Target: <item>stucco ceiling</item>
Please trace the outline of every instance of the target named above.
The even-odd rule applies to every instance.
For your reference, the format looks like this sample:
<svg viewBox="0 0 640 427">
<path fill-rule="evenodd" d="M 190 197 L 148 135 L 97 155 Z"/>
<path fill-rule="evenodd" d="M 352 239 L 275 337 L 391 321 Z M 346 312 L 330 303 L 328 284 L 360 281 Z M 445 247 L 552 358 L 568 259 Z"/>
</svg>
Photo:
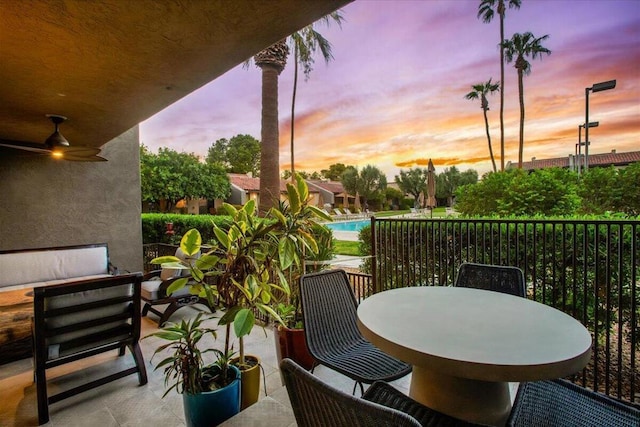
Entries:
<svg viewBox="0 0 640 427">
<path fill-rule="evenodd" d="M 61 131 L 72 145 L 100 146 L 237 65 L 264 48 L 353 0 L 36 0 L 30 1 L 0 0 L 0 139 L 43 143 L 54 127 L 44 114 L 59 114 L 69 118 L 61 127 Z"/>
</svg>

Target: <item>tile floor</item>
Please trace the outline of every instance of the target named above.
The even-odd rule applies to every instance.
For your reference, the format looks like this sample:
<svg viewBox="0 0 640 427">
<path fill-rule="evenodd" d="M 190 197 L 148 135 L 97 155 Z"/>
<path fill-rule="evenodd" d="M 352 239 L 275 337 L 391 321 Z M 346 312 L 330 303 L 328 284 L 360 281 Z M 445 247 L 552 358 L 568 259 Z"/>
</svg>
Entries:
<svg viewBox="0 0 640 427">
<path fill-rule="evenodd" d="M 164 387 L 162 371 L 154 371 L 155 364 L 160 360 L 158 356 L 152 360 L 152 355 L 160 340 L 154 337 L 141 340 L 149 381 L 145 386 L 138 386 L 137 375 L 132 375 L 50 405 L 50 422 L 45 426 L 66 427 L 94 426 L 99 427 L 128 426 L 178 427 L 185 426 L 181 396 L 173 392 L 162 398 Z M 296 426 L 290 406 L 286 390 L 282 385 L 277 367 L 274 339 L 270 328 L 256 327 L 245 341 L 245 352 L 261 357 L 266 380 L 266 396 L 263 385 L 259 402 L 223 425 L 235 427 L 259 427 Z M 24 427 L 37 425 L 37 411 L 35 387 L 32 381 L 32 359 L 25 359 L 0 366 L 0 427 Z M 128 352 L 120 359 L 115 351 L 47 371 L 48 377 L 55 379 L 49 383 L 49 389 L 64 388 L 75 381 L 94 375 L 103 375 L 110 369 L 124 365 L 134 365 Z M 353 381 L 320 365 L 314 373 L 327 382 L 351 394 Z M 142 323 L 142 337 L 157 330 L 155 319 L 151 313 Z M 173 315 L 172 320 L 196 315 L 195 309 L 187 306 Z M 400 391 L 408 392 L 410 375 L 393 383 Z M 223 339 L 210 343 L 219 349 L 223 344 Z"/>
</svg>

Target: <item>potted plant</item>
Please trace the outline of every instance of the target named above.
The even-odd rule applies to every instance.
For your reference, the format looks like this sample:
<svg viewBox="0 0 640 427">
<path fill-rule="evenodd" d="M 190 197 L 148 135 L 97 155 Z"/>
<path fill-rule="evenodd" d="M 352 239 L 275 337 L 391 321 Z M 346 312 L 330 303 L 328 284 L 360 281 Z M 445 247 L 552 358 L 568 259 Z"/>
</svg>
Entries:
<svg viewBox="0 0 640 427">
<path fill-rule="evenodd" d="M 288 184 L 288 203 L 277 209 L 271 209 L 263 219 L 257 216 L 255 201 L 249 200 L 240 210 L 226 203 L 220 209 L 231 217 L 231 223 L 223 229 L 214 224 L 214 241 L 210 250 L 196 260 L 183 261 L 173 256 L 156 258 L 151 263 L 177 263 L 190 270 L 190 277 L 176 280 L 166 292 L 171 293 L 188 284 L 192 293 L 205 297 L 211 306 L 220 306 L 225 311 L 218 324 L 225 327 L 224 354 L 230 354 L 232 346 L 231 328 L 238 339 L 239 346 L 238 357 L 234 362 L 241 370 L 243 379 L 243 408 L 258 400 L 259 380 L 251 387 L 245 386 L 246 372 L 256 358 L 248 357 L 244 351 L 243 337 L 251 332 L 256 322 L 255 311 L 268 315 L 281 324 L 283 320 L 272 307 L 279 301 L 287 301 L 290 293 L 289 282 L 285 273 L 302 264 L 300 249 L 317 252 L 317 244 L 312 234 L 308 233 L 307 228 L 313 222 L 312 217 L 327 217 L 319 209 L 308 205 L 309 197 L 308 189 L 303 179 L 297 175 L 296 185 Z M 200 233 L 193 229 L 184 234 L 180 247 L 187 256 L 192 256 L 200 251 L 202 244 Z M 305 207 L 304 216 L 301 212 L 301 206 Z"/>
<path fill-rule="evenodd" d="M 275 304 L 275 308 L 282 321 L 274 330 L 274 334 L 278 364 L 284 357 L 292 359 L 306 369 L 311 369 L 315 362 L 308 350 L 306 345 L 300 309 L 299 292 L 299 277 L 306 272 L 308 260 L 313 264 L 317 261 L 323 261 L 332 257 L 332 235 L 330 230 L 317 222 L 318 218 L 329 221 L 331 217 L 324 211 L 309 204 L 310 199 L 306 182 L 296 175 L 296 185 L 287 184 L 288 201 L 280 203 L 274 214 L 280 224 L 279 228 L 284 234 L 280 240 L 281 251 L 289 253 L 292 261 L 288 266 L 286 272 L 291 291 Z M 325 264 L 321 262 L 313 267 L 314 270 L 320 269 Z"/>
<path fill-rule="evenodd" d="M 163 397 L 174 389 L 182 395 L 186 425 L 193 427 L 217 425 L 239 412 L 240 408 L 240 372 L 236 367 L 232 367 L 223 372 L 223 366 L 228 365 L 229 355 L 215 349 L 200 350 L 199 346 L 200 340 L 208 335 L 216 339 L 216 330 L 202 326 L 204 319 L 201 312 L 194 319 L 175 323 L 168 322 L 163 329 L 146 337 L 153 336 L 169 342 L 156 348 L 153 357 L 170 349 L 170 353 L 158 363 L 156 369 L 164 368 L 166 390 Z M 206 366 L 202 354 L 213 351 L 217 356 L 214 363 Z"/>
</svg>

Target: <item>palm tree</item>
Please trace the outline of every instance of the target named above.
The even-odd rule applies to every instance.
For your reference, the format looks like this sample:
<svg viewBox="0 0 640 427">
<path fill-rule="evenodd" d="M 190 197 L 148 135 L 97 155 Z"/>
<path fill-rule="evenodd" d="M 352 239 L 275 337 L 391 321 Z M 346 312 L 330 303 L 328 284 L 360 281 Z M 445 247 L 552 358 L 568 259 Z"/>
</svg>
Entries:
<svg viewBox="0 0 640 427">
<path fill-rule="evenodd" d="M 487 94 L 492 94 L 497 91 L 499 91 L 500 82 L 492 83 L 491 78 L 486 82 L 477 84 L 472 86 L 472 91 L 465 95 L 465 98 L 470 100 L 481 99 L 481 107 L 483 111 L 487 138 L 488 140 L 488 146 L 491 159 L 493 166 L 493 171 L 496 172 L 497 170 L 492 147 L 489 129 L 487 112 L 489 109 L 488 101 L 486 97 Z"/>
<path fill-rule="evenodd" d="M 519 141 L 518 168 L 522 168 L 524 140 L 524 119 L 525 115 L 523 85 L 523 75 L 529 75 L 531 71 L 531 64 L 524 58 L 528 57 L 535 59 L 543 54 L 551 54 L 550 50 L 542 46 L 542 42 L 548 39 L 550 35 L 546 35 L 536 38 L 530 31 L 523 34 L 515 33 L 510 40 L 504 40 L 502 46 L 505 52 L 505 58 L 507 63 L 511 63 L 516 56 L 515 65 L 518 75 L 518 81 L 520 108 L 520 126 Z"/>
<path fill-rule="evenodd" d="M 314 61 L 313 54 L 319 49 L 326 64 L 333 58 L 330 42 L 314 29 L 314 23 L 291 35 L 289 40 L 294 52 L 294 76 L 292 100 L 290 133 L 291 139 L 291 177 L 295 180 L 294 151 L 294 135 L 295 113 L 295 104 L 297 91 L 298 73 L 298 65 L 302 66 L 305 77 L 305 81 L 308 80 Z M 334 20 L 340 27 L 344 18 L 338 10 L 325 16 L 319 21 L 328 26 Z"/>
<path fill-rule="evenodd" d="M 505 9 L 507 5 L 509 9 L 519 9 L 521 5 L 521 0 L 507 0 L 505 6 L 505 0 L 481 0 L 479 5 L 477 17 L 482 19 L 484 23 L 490 23 L 493 19 L 495 11 L 499 15 L 500 19 L 500 66 L 501 70 L 500 79 L 500 109 L 501 163 L 501 171 L 504 171 L 505 163 L 504 123 L 504 61 L 504 48 L 501 46 L 504 39 L 504 25 Z"/>
<path fill-rule="evenodd" d="M 278 105 L 278 77 L 286 65 L 289 49 L 284 39 L 253 56 L 255 63 L 262 71 L 262 102 L 261 125 L 261 161 L 260 182 L 259 211 L 264 214 L 272 207 L 277 205 L 280 199 L 279 152 Z"/>
</svg>

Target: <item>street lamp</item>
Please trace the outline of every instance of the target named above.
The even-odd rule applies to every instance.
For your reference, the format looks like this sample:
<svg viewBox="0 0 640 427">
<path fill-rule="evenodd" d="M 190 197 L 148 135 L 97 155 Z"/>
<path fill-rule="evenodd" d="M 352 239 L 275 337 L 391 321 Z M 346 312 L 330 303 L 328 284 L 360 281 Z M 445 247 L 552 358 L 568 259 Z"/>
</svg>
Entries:
<svg viewBox="0 0 640 427">
<path fill-rule="evenodd" d="M 578 126 L 579 130 L 579 133 L 578 144 L 576 144 L 576 163 L 578 176 L 580 174 L 581 152 L 581 146 L 584 145 L 588 145 L 588 141 L 582 142 L 581 134 L 581 130 L 586 126 L 582 124 Z M 597 127 L 599 126 L 599 122 L 597 121 L 595 122 L 589 122 L 588 125 L 589 128 L 593 127 Z"/>
<path fill-rule="evenodd" d="M 591 88 L 585 88 L 585 120 L 584 124 L 589 124 L 589 91 L 596 92 L 607 90 L 615 88 L 616 84 L 616 79 L 607 81 L 594 84 Z M 584 167 L 585 171 L 588 170 L 589 140 L 589 126 L 585 125 L 585 163 Z"/>
</svg>

